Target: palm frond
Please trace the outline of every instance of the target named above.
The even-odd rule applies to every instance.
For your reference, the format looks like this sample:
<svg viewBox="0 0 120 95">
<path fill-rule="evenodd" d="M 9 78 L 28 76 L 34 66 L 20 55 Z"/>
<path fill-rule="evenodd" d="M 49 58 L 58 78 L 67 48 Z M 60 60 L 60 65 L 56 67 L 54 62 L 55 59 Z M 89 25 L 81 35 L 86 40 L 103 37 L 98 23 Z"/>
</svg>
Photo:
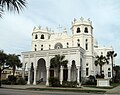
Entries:
<svg viewBox="0 0 120 95">
<path fill-rule="evenodd" d="M 16 12 L 17 10 L 18 13 L 24 9 L 25 6 L 26 8 L 26 0 L 0 0 L 0 3 L 2 7 L 2 9 L 7 9 L 8 11 L 12 11 Z"/>
</svg>

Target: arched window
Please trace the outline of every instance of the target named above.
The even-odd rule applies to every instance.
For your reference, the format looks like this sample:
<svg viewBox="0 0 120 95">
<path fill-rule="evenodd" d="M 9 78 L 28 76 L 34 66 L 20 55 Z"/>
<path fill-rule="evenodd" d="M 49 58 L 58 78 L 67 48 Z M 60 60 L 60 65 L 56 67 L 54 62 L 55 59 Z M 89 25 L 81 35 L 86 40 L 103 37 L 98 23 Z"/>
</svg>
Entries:
<svg viewBox="0 0 120 95">
<path fill-rule="evenodd" d="M 75 60 L 72 60 L 72 65 L 75 65 Z"/>
<path fill-rule="evenodd" d="M 35 47 L 35 52 L 37 50 Z"/>
<path fill-rule="evenodd" d="M 88 28 L 86 26 L 84 32 L 87 33 L 88 33 Z"/>
<path fill-rule="evenodd" d="M 67 44 L 68 45 L 69 45 L 68 41 Z"/>
<path fill-rule="evenodd" d="M 41 50 L 43 50 L 43 45 L 41 45 Z"/>
<path fill-rule="evenodd" d="M 80 33 L 80 28 L 78 26 L 77 31 L 77 33 Z"/>
<path fill-rule="evenodd" d="M 88 43 L 86 43 L 85 46 L 86 50 L 88 50 Z"/>
<path fill-rule="evenodd" d="M 62 47 L 64 46 L 60 43 L 56 43 L 54 47 L 56 49 L 64 48 Z"/>
<path fill-rule="evenodd" d="M 69 43 L 67 41 L 67 48 L 69 48 Z"/>
<path fill-rule="evenodd" d="M 42 39 L 44 39 L 44 35 L 42 33 L 41 38 Z"/>
<path fill-rule="evenodd" d="M 86 66 L 88 66 L 88 63 L 86 63 Z"/>
<path fill-rule="evenodd" d="M 38 35 L 36 33 L 35 38 L 36 39 L 38 39 Z"/>
<path fill-rule="evenodd" d="M 79 41 L 81 40 L 77 39 L 78 42 L 81 42 Z"/>
<path fill-rule="evenodd" d="M 51 45 L 49 43 L 49 51 L 51 49 Z"/>
<path fill-rule="evenodd" d="M 85 49 L 88 50 L 88 39 L 84 40 L 86 41 L 85 45 Z"/>
<path fill-rule="evenodd" d="M 78 47 L 80 47 L 80 43 L 78 43 Z"/>
<path fill-rule="evenodd" d="M 110 71 L 110 68 L 107 69 Z"/>
<path fill-rule="evenodd" d="M 89 68 L 86 68 L 86 76 L 90 75 L 89 74 Z"/>
</svg>

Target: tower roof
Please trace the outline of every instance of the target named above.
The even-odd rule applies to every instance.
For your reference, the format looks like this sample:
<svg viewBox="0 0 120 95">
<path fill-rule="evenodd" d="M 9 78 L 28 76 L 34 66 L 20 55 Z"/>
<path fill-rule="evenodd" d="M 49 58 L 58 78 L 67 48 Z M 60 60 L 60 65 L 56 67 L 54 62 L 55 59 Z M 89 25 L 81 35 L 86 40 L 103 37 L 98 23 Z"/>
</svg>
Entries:
<svg viewBox="0 0 120 95">
<path fill-rule="evenodd" d="M 92 26 L 92 21 L 91 21 L 89 17 L 87 20 L 84 20 L 84 18 L 82 16 L 78 21 L 75 17 L 74 20 L 72 23 L 72 28 L 74 26 L 81 25 L 85 25 Z M 93 28 L 94 27 L 92 27 L 92 28 Z"/>
</svg>

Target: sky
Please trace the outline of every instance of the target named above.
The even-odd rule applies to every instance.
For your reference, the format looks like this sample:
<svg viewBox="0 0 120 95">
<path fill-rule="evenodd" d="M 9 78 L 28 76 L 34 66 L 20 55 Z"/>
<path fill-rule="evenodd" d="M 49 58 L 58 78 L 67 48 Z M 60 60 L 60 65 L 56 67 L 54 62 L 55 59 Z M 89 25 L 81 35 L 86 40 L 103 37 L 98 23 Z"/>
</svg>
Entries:
<svg viewBox="0 0 120 95">
<path fill-rule="evenodd" d="M 20 14 L 9 12 L 6 11 L 3 16 L 3 18 L 0 18 L 0 49 L 4 50 L 4 52 L 9 53 L 21 54 L 21 52 L 28 51 L 30 51 L 32 47 L 31 48 L 31 44 L 32 38 L 31 40 L 32 35 L 32 31 L 34 27 L 40 26 L 44 27 L 48 27 L 52 29 L 57 31 L 59 25 L 61 25 L 63 28 L 66 27 L 68 34 L 71 35 L 71 22 L 75 19 L 73 18 L 79 19 L 82 17 L 87 20 L 89 18 L 90 18 L 93 24 L 93 35 L 97 40 L 99 45 L 107 47 L 113 47 L 115 52 L 117 53 L 117 57 L 115 59 L 116 64 L 120 65 L 120 41 L 119 43 L 120 37 L 120 1 L 118 0 L 27 0 L 27 8 L 24 9 Z"/>
</svg>

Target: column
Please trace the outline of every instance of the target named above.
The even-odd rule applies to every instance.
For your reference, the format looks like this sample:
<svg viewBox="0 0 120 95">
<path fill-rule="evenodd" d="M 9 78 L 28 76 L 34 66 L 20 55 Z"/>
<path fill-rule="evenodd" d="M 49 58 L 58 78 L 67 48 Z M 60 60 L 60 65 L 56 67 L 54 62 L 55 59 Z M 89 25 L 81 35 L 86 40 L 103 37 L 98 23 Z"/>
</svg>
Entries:
<svg viewBox="0 0 120 95">
<path fill-rule="evenodd" d="M 46 67 L 47 72 L 46 75 L 46 86 L 49 86 L 49 67 Z"/>
<path fill-rule="evenodd" d="M 77 82 L 80 83 L 80 78 L 79 80 L 80 74 L 80 66 L 77 66 Z"/>
<path fill-rule="evenodd" d="M 24 80 L 25 72 L 25 68 L 22 68 L 22 77 Z"/>
<path fill-rule="evenodd" d="M 63 66 L 61 66 L 60 69 L 60 83 L 62 86 L 63 78 Z"/>
<path fill-rule="evenodd" d="M 30 82 L 30 68 L 28 68 L 28 81 L 27 83 L 29 86 Z"/>
<path fill-rule="evenodd" d="M 69 65 L 68 70 L 68 81 L 71 81 L 71 67 Z"/>
<path fill-rule="evenodd" d="M 24 80 L 25 73 L 25 69 L 26 67 L 24 55 L 23 54 L 22 60 L 23 58 L 22 63 L 23 63 L 22 66 L 22 77 Z"/>
<path fill-rule="evenodd" d="M 34 80 L 33 85 L 36 85 L 36 67 L 34 67 Z"/>
</svg>

